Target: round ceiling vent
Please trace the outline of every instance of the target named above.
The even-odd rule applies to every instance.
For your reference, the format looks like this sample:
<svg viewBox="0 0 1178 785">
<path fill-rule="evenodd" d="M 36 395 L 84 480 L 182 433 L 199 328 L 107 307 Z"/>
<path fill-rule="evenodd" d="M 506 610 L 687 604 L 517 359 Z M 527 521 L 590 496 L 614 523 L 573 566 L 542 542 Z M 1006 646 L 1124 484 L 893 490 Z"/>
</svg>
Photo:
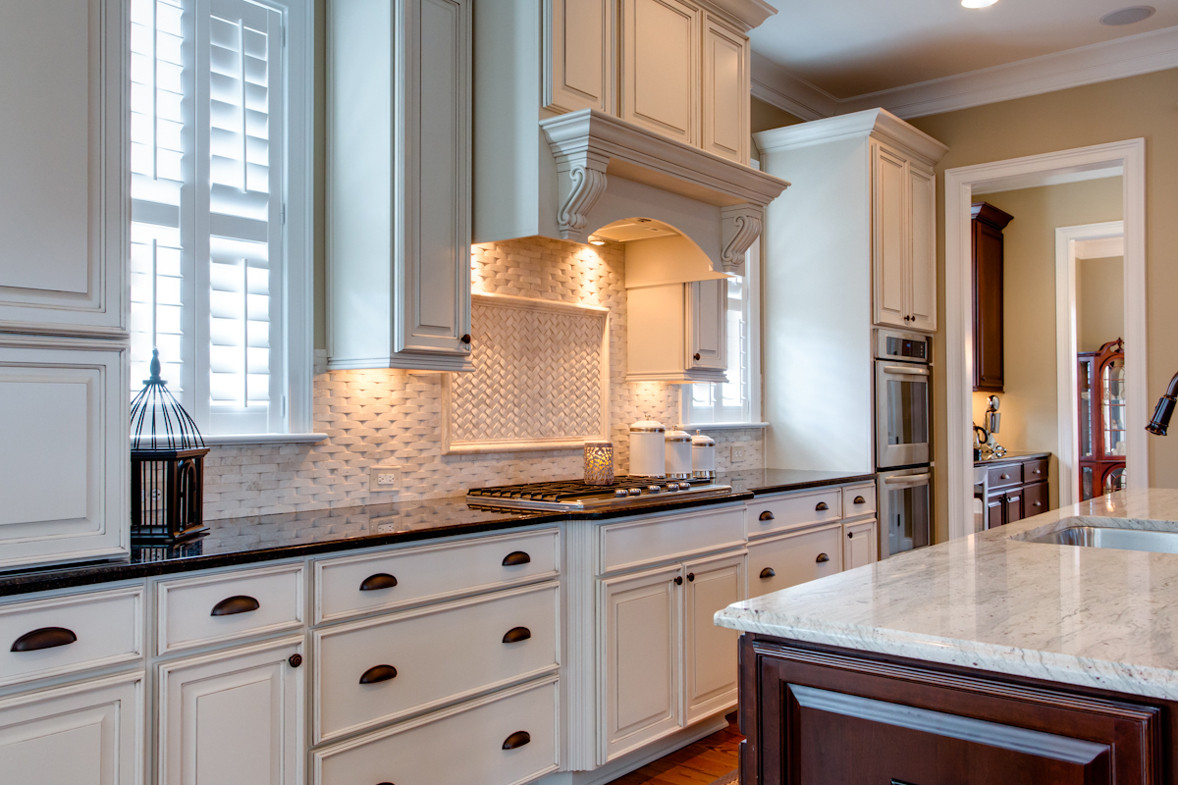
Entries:
<svg viewBox="0 0 1178 785">
<path fill-rule="evenodd" d="M 1117 26 L 1133 24 L 1144 20 L 1152 16 L 1156 11 L 1155 7 L 1142 5 L 1123 8 L 1109 13 L 1100 18 L 1100 23 L 1111 26 Z"/>
</svg>

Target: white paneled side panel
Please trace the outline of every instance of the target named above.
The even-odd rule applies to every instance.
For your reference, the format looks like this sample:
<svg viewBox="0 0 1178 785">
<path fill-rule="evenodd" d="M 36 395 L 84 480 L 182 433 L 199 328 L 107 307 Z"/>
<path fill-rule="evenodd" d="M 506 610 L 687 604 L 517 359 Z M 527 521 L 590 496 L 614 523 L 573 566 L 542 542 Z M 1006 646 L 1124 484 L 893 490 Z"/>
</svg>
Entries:
<svg viewBox="0 0 1178 785">
<path fill-rule="evenodd" d="M 48 0 L 6 3 L 0 28 L 0 67 L 7 76 L 0 81 L 0 139 L 0 235 L 5 239 L 0 255 L 0 326 L 39 332 L 64 332 L 119 335 L 126 327 L 126 248 L 124 164 L 124 3 L 119 0 Z"/>
<path fill-rule="evenodd" d="M 142 674 L 134 674 L 0 701 L 0 771 L 5 782 L 44 785 L 138 785 L 143 782 L 144 711 Z"/>
<path fill-rule="evenodd" d="M 546 0 L 547 22 L 544 64 L 545 108 L 555 112 L 567 112 L 588 108 L 613 114 L 615 63 L 614 32 L 616 13 L 616 0 Z"/>
<path fill-rule="evenodd" d="M 0 428 L 6 447 L 0 451 L 0 477 L 4 477 L 0 501 L 0 567 L 110 557 L 126 554 L 129 546 L 129 460 L 125 349 L 95 342 L 6 338 L 0 344 Z"/>
<path fill-rule="evenodd" d="M 699 143 L 700 69 L 700 40 L 701 10 L 680 0 L 623 0 L 621 39 L 622 43 L 621 74 L 621 115 L 623 119 L 693 146 Z"/>
<path fill-rule="evenodd" d="M 750 80 L 749 64 L 750 50 L 748 38 L 707 15 L 703 32 L 702 73 L 702 134 L 701 145 L 703 149 L 743 164 L 749 162 L 750 103 L 748 99 Z"/>
</svg>

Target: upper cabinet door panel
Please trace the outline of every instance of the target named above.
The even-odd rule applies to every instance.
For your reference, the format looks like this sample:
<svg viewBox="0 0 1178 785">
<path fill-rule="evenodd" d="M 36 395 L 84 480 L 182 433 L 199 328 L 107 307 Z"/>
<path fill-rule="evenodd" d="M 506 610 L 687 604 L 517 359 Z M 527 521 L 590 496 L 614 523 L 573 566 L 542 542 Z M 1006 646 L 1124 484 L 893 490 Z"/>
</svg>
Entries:
<svg viewBox="0 0 1178 785">
<path fill-rule="evenodd" d="M 119 335 L 126 327 L 124 258 L 126 251 L 123 163 L 124 93 L 123 48 L 126 24 L 120 0 L 42 0 L 6 3 L 0 30 L 0 65 L 7 77 L 0 79 L 0 139 L 0 234 L 5 240 L 0 256 L 0 327 L 36 332 Z"/>
<path fill-rule="evenodd" d="M 912 164 L 909 177 L 911 205 L 911 266 L 912 296 L 910 326 L 919 330 L 936 331 L 936 280 L 935 175 L 930 171 L 924 171 Z"/>
<path fill-rule="evenodd" d="M 743 164 L 749 161 L 750 116 L 749 86 L 750 82 L 748 41 L 746 37 L 730 29 L 708 15 L 705 25 L 703 43 L 702 124 L 702 149 Z"/>
<path fill-rule="evenodd" d="M 718 370 L 722 375 L 727 369 L 726 347 L 727 295 L 727 282 L 725 278 L 691 283 L 686 286 L 688 318 L 687 330 L 689 338 L 688 349 L 689 356 L 685 358 L 685 367 L 695 370 L 703 369 Z"/>
<path fill-rule="evenodd" d="M 621 118 L 690 145 L 698 146 L 701 12 L 698 8 L 675 0 L 623 0 L 621 79 L 622 83 Z"/>
<path fill-rule="evenodd" d="M 872 147 L 873 170 L 872 179 L 873 198 L 872 217 L 875 323 L 903 327 L 910 326 L 907 298 L 907 269 L 909 257 L 908 232 L 906 225 L 909 211 L 906 206 L 906 161 L 873 142 Z"/>
<path fill-rule="evenodd" d="M 546 109 L 560 113 L 590 108 L 609 113 L 614 113 L 614 21 L 616 17 L 616 0 L 548 0 L 546 7 L 548 28 L 545 39 L 544 103 Z"/>
</svg>

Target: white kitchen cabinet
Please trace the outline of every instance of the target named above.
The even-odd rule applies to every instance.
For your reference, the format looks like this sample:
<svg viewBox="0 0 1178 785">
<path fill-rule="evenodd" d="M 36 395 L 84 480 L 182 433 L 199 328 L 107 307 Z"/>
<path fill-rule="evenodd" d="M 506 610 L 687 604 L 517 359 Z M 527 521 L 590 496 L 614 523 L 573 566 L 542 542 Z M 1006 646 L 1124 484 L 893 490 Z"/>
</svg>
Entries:
<svg viewBox="0 0 1178 785">
<path fill-rule="evenodd" d="M 684 674 L 684 724 L 690 724 L 732 706 L 737 696 L 737 646 L 739 635 L 732 630 L 715 626 L 713 618 L 716 612 L 745 597 L 745 578 L 746 556 L 740 551 L 716 558 L 696 560 L 684 564 L 686 582 L 684 586 L 684 641 L 683 652 Z"/>
<path fill-rule="evenodd" d="M 873 519 L 843 524 L 843 561 L 844 569 L 851 569 L 878 561 L 878 539 L 877 522 Z"/>
<path fill-rule="evenodd" d="M 548 7 L 544 62 L 544 109 L 559 113 L 589 108 L 614 114 L 616 67 L 615 32 L 618 0 L 547 0 Z"/>
<path fill-rule="evenodd" d="M 0 69 L 8 76 L 0 82 L 0 139 L 0 235 L 5 239 L 0 255 L 0 330 L 124 337 L 127 324 L 127 267 L 125 103 L 126 3 L 121 0 L 45 0 L 6 3 L 0 31 Z"/>
<path fill-rule="evenodd" d="M 842 524 L 833 523 L 749 542 L 748 549 L 749 596 L 758 596 L 839 572 L 843 569 Z"/>
<path fill-rule="evenodd" d="M 0 335 L 0 425 L 4 446 L 0 451 L 0 476 L 5 486 L 4 504 L 0 506 L 0 568 L 119 557 L 129 550 L 129 474 L 127 368 L 125 347 L 118 343 L 84 339 Z"/>
<path fill-rule="evenodd" d="M 751 84 L 750 69 L 750 48 L 747 36 L 727 25 L 712 13 L 705 13 L 703 28 L 701 113 L 701 146 L 704 150 L 741 163 L 749 162 L 750 128 L 750 105 L 747 86 Z"/>
<path fill-rule="evenodd" d="M 303 640 L 302 635 L 161 664 L 158 683 L 159 707 L 158 781 L 162 785 L 301 785 L 303 776 L 304 738 L 304 669 L 302 665 Z"/>
<path fill-rule="evenodd" d="M 620 58 L 621 90 L 619 115 L 622 119 L 690 145 L 700 146 L 699 120 L 702 106 L 701 89 L 702 10 L 697 4 L 678 0 L 622 0 L 620 31 L 621 47 Z"/>
<path fill-rule="evenodd" d="M 396 4 L 380 0 L 332 0 L 328 5 L 328 202 L 329 368 L 387 368 L 470 371 L 470 278 L 471 16 L 469 0 L 411 0 Z"/>
<path fill-rule="evenodd" d="M 727 356 L 727 283 L 724 278 L 704 281 L 627 289 L 627 381 L 660 381 L 674 383 L 709 382 L 726 382 Z"/>
<path fill-rule="evenodd" d="M 0 700 L 0 771 L 5 782 L 32 785 L 139 785 L 144 782 L 144 737 L 143 674 L 139 672 Z"/>
</svg>

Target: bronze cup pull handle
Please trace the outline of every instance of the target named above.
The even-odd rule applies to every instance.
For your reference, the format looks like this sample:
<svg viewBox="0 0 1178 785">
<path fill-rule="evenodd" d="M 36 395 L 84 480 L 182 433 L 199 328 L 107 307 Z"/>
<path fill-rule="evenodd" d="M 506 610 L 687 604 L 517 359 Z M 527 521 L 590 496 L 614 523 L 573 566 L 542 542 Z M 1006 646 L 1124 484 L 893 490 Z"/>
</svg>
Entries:
<svg viewBox="0 0 1178 785">
<path fill-rule="evenodd" d="M 774 569 L 770 567 L 766 567 L 761 570 L 759 574 L 760 579 L 767 580 L 776 576 L 776 573 Z"/>
<path fill-rule="evenodd" d="M 816 563 L 823 563 L 831 561 L 829 555 L 824 552 L 818 555 L 816 559 Z"/>
<path fill-rule="evenodd" d="M 518 748 L 530 743 L 531 737 L 529 733 L 521 730 L 513 733 L 503 742 L 502 749 L 506 750 L 510 750 Z"/>
<path fill-rule="evenodd" d="M 23 652 L 47 649 L 68 645 L 77 641 L 77 635 L 71 630 L 60 627 L 45 627 L 28 632 L 18 638 L 12 645 L 10 651 L 15 652 Z"/>
<path fill-rule="evenodd" d="M 372 667 L 365 671 L 361 676 L 359 680 L 359 684 L 374 684 L 390 680 L 396 678 L 398 674 L 397 669 L 391 665 L 381 664 Z"/>
<path fill-rule="evenodd" d="M 518 626 L 509 630 L 502 638 L 502 642 L 506 644 L 514 643 L 524 641 L 530 639 L 532 634 L 529 628 L 522 626 Z"/>
<path fill-rule="evenodd" d="M 866 502 L 865 497 L 859 495 L 854 498 L 853 504 L 858 505 L 865 504 Z"/>
<path fill-rule="evenodd" d="M 760 513 L 759 517 L 759 521 L 769 521 L 774 520 L 775 516 L 771 511 L 767 510 Z"/>
<path fill-rule="evenodd" d="M 215 605 L 211 612 L 210 616 L 224 616 L 250 612 L 260 609 L 260 603 L 256 598 L 246 595 L 235 595 L 222 600 Z"/>
<path fill-rule="evenodd" d="M 389 589 L 397 586 L 398 582 L 395 576 L 387 573 L 378 573 L 365 578 L 360 585 L 359 591 L 371 591 Z"/>
<path fill-rule="evenodd" d="M 825 502 L 819 502 L 814 509 L 817 511 L 824 511 L 829 510 L 829 505 Z"/>
<path fill-rule="evenodd" d="M 531 563 L 530 555 L 526 552 L 520 551 L 513 551 L 503 558 L 502 566 L 516 566 Z"/>
</svg>

